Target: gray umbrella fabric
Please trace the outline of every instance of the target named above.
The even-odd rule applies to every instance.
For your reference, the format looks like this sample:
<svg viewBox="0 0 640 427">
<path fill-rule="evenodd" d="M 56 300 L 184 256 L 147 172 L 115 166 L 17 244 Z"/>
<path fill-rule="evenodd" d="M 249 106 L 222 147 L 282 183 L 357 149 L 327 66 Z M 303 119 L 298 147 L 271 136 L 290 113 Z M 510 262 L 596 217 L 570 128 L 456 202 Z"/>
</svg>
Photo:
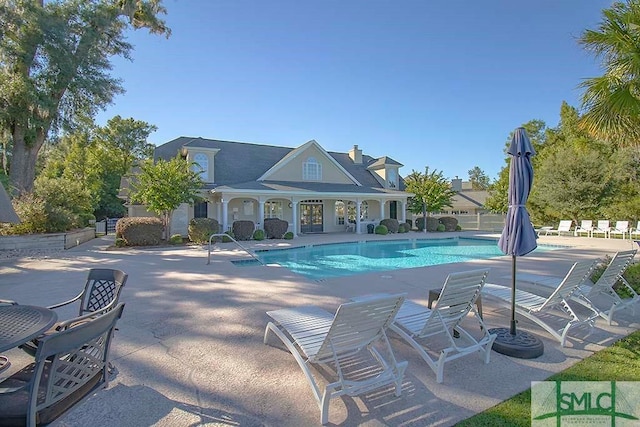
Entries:
<svg viewBox="0 0 640 427">
<path fill-rule="evenodd" d="M 502 252 L 508 255 L 512 255 L 512 303 L 511 334 L 516 335 L 515 306 L 516 272 L 516 257 L 525 255 L 531 252 L 537 247 L 536 234 L 525 206 L 533 183 L 533 169 L 530 157 L 536 154 L 524 128 L 520 127 L 515 132 L 507 153 L 511 155 L 509 175 L 508 204 L 509 204 L 504 228 L 498 243 Z"/>
<path fill-rule="evenodd" d="M 0 183 L 0 223 L 20 223 L 20 219 L 14 210 L 10 199 L 4 187 Z"/>
<path fill-rule="evenodd" d="M 508 209 L 504 228 L 498 244 L 502 252 L 508 255 L 523 256 L 531 252 L 537 247 L 536 234 L 525 206 L 533 183 L 533 168 L 531 162 L 531 156 L 536 155 L 524 128 L 517 128 L 507 153 L 512 156 L 510 162 L 508 198 Z"/>
</svg>

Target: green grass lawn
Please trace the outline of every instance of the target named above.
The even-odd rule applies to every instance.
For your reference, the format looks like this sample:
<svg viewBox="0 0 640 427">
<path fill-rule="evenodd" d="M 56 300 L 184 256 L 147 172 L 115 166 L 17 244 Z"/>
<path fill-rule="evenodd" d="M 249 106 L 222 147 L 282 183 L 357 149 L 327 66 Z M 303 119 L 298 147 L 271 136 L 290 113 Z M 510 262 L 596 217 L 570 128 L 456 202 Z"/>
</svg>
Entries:
<svg viewBox="0 0 640 427">
<path fill-rule="evenodd" d="M 560 380 L 565 381 L 640 381 L 640 331 L 637 331 L 627 337 L 620 340 L 613 345 L 581 361 L 564 371 L 549 377 L 548 381 Z M 475 416 L 456 424 L 456 426 L 483 427 L 519 426 L 526 427 L 531 426 L 531 390 L 529 389 Z"/>
</svg>

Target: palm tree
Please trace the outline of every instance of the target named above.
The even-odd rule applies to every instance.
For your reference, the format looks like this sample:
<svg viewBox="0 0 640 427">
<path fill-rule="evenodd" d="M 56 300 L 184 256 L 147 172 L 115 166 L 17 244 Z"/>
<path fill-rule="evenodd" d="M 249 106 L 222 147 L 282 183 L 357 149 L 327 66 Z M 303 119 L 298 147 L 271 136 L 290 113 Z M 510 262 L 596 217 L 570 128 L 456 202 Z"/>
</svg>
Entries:
<svg viewBox="0 0 640 427">
<path fill-rule="evenodd" d="M 587 79 L 580 85 L 584 89 L 582 104 L 586 111 L 582 118 L 582 125 L 593 135 L 621 146 L 638 146 L 640 142 L 640 0 L 628 0 L 628 3 L 616 2 L 608 9 L 603 10 L 603 18 L 597 30 L 586 30 L 578 41 L 586 49 L 602 60 L 605 75 Z"/>
</svg>

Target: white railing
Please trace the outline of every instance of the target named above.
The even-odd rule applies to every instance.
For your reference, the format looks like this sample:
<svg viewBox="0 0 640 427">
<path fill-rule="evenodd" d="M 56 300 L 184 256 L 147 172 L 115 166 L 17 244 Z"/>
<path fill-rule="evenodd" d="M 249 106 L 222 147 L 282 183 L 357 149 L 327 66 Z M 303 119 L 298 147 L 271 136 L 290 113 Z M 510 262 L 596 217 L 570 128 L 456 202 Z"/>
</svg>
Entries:
<svg viewBox="0 0 640 427">
<path fill-rule="evenodd" d="M 254 254 L 250 250 L 246 248 L 231 236 L 225 233 L 217 233 L 211 235 L 209 239 L 208 250 L 208 254 L 207 265 L 211 264 L 210 263 L 210 259 L 212 244 L 212 240 L 216 237 L 221 237 L 222 239 L 227 238 L 233 242 L 238 246 L 261 264 L 264 265 L 264 263 Z"/>
</svg>

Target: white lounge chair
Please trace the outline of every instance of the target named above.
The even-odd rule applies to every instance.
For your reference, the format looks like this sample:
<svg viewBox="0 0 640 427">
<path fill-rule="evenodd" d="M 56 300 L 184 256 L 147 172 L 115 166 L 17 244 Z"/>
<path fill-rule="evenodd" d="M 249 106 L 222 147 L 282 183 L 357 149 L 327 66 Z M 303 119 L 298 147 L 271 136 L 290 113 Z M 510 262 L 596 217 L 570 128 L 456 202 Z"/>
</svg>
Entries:
<svg viewBox="0 0 640 427">
<path fill-rule="evenodd" d="M 557 229 L 544 229 L 545 235 L 554 234 L 556 234 L 561 237 L 562 233 L 571 233 L 572 220 L 561 220 L 559 224 Z"/>
<path fill-rule="evenodd" d="M 637 236 L 638 237 L 640 237 L 640 222 L 639 220 L 635 228 L 632 228 L 630 231 L 630 238 L 632 238 L 632 239 Z"/>
<path fill-rule="evenodd" d="M 269 331 L 273 332 L 286 346 L 298 363 L 310 384 L 315 398 L 321 411 L 321 423 L 326 424 L 328 420 L 329 399 L 344 395 L 355 396 L 394 383 L 396 396 L 400 396 L 402 380 L 408 362 L 397 362 L 394 356 L 385 332 L 393 320 L 404 300 L 404 295 L 388 295 L 342 304 L 334 315 L 318 307 L 308 306 L 266 312 L 274 321 L 267 324 L 263 343 L 268 344 Z M 322 391 L 309 368 L 314 364 L 319 364 L 334 372 L 337 381 L 326 384 Z M 367 356 L 372 366 L 364 366 L 353 361 L 359 356 Z M 379 341 L 384 348 L 387 358 L 373 345 Z M 351 372 L 356 364 L 358 372 Z"/>
<path fill-rule="evenodd" d="M 611 229 L 609 220 L 599 220 L 598 219 L 596 228 L 592 231 L 592 236 L 598 234 L 603 234 L 603 237 L 608 238 L 610 237 L 609 233 Z"/>
<path fill-rule="evenodd" d="M 565 345 L 568 332 L 575 326 L 586 324 L 592 327 L 599 314 L 592 308 L 588 308 L 589 315 L 579 316 L 571 307 L 568 302 L 572 294 L 589 278 L 596 261 L 584 261 L 575 263 L 565 277 L 561 281 L 549 297 L 545 297 L 516 288 L 515 305 L 517 313 L 535 322 L 560 342 L 561 346 Z M 512 291 L 511 287 L 489 284 L 485 284 L 482 294 L 492 298 L 504 307 L 511 308 L 511 299 Z M 557 329 L 547 322 L 553 318 L 564 324 L 562 328 Z M 554 316 L 554 310 L 570 315 L 568 319 L 564 316 Z"/>
<path fill-rule="evenodd" d="M 579 236 L 585 233 L 587 234 L 587 237 L 592 237 L 593 227 L 593 221 L 591 220 L 582 220 L 580 225 L 575 227 L 574 234 L 575 236 Z"/>
<path fill-rule="evenodd" d="M 597 311 L 600 317 L 604 319 L 611 325 L 614 314 L 617 310 L 631 306 L 635 313 L 635 308 L 634 304 L 640 302 L 640 297 L 630 285 L 623 276 L 624 273 L 633 260 L 637 251 L 635 250 L 617 252 L 613 257 L 605 270 L 595 284 L 591 280 L 585 281 L 572 296 L 573 300 Z M 562 279 L 555 276 L 538 275 L 537 274 L 517 274 L 518 280 L 549 287 L 554 287 L 558 285 Z M 630 298 L 621 298 L 612 287 L 619 281 L 631 296 Z M 605 296 L 611 303 L 611 306 L 603 309 L 598 307 L 594 300 L 599 295 Z"/>
<path fill-rule="evenodd" d="M 496 337 L 495 333 L 490 335 L 474 305 L 481 292 L 489 270 L 474 270 L 470 271 L 450 274 L 446 279 L 435 308 L 431 310 L 419 304 L 409 301 L 405 301 L 396 317 L 391 329 L 398 334 L 410 345 L 417 350 L 428 365 L 436 374 L 437 383 L 443 383 L 444 367 L 446 362 L 462 357 L 475 352 L 479 352 L 485 363 L 489 363 L 492 345 Z M 460 324 L 471 311 L 479 324 L 482 336 L 478 340 L 462 328 Z M 443 336 L 448 342 L 448 346 L 441 350 L 437 359 L 433 359 L 428 352 L 431 345 L 430 340 L 436 336 Z M 454 338 L 454 328 L 456 333 L 459 338 Z"/>
<path fill-rule="evenodd" d="M 625 239 L 627 234 L 629 234 L 629 221 L 616 221 L 615 227 L 613 228 L 609 231 L 609 235 L 621 235 L 623 240 Z"/>
</svg>

